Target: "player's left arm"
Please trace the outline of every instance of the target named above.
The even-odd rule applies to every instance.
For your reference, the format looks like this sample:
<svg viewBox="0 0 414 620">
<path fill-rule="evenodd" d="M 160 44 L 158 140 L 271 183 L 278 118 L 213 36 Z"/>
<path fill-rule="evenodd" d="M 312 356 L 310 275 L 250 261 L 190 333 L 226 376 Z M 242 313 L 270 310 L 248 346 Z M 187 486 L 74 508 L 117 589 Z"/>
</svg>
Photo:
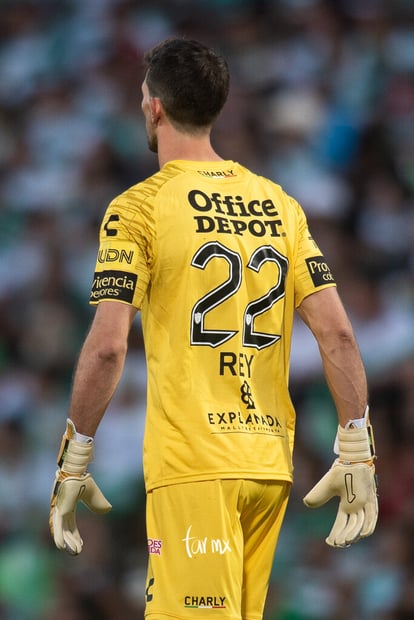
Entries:
<svg viewBox="0 0 414 620">
<path fill-rule="evenodd" d="M 340 500 L 337 517 L 326 542 L 333 547 L 345 547 L 373 533 L 376 525 L 378 514 L 377 488 L 374 462 L 376 458 L 372 427 L 369 418 L 367 382 L 364 366 L 353 330 L 336 289 L 332 287 L 311 294 L 304 299 L 298 309 L 299 314 L 312 331 L 317 341 L 322 359 L 325 377 L 336 407 L 339 422 L 336 445 L 337 458 L 328 472 L 303 499 L 308 507 L 319 507 L 335 496 L 339 496 Z"/>
<path fill-rule="evenodd" d="M 326 380 L 334 401 L 338 415 L 339 424 L 344 427 L 350 419 L 363 417 L 367 404 L 368 394 L 366 374 L 355 336 L 349 319 L 338 294 L 336 287 L 331 287 L 316 292 L 304 298 L 301 304 L 297 309 L 300 316 L 312 331 L 318 344 Z"/>
</svg>

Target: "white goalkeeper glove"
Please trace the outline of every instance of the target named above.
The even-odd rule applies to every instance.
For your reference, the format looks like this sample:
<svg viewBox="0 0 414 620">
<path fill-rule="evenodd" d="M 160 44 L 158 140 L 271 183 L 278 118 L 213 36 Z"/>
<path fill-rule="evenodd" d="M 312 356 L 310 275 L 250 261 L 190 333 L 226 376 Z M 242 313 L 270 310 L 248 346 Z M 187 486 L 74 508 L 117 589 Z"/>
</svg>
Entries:
<svg viewBox="0 0 414 620">
<path fill-rule="evenodd" d="M 77 504 L 80 500 L 92 511 L 99 514 L 103 514 L 109 511 L 112 507 L 104 496 L 92 477 L 86 470 L 93 457 L 93 439 L 88 437 L 86 442 L 77 440 L 76 430 L 72 421 L 68 419 L 66 431 L 63 437 L 57 461 L 58 467 L 52 492 L 49 521 L 49 525 L 52 536 L 57 547 L 65 550 L 72 555 L 78 555 L 82 550 L 83 542 L 76 523 L 76 514 Z"/>
<path fill-rule="evenodd" d="M 368 420 L 368 407 L 365 417 L 357 421 L 350 421 L 345 428 L 338 426 L 337 442 L 339 457 L 334 462 L 331 468 L 303 499 L 305 505 L 311 508 L 318 508 L 335 496 L 340 498 L 337 516 L 326 542 L 330 546 L 343 548 L 349 546 L 362 538 L 370 536 L 374 532 L 378 516 L 378 509 L 377 486 L 374 463 L 375 451 L 372 428 Z"/>
</svg>

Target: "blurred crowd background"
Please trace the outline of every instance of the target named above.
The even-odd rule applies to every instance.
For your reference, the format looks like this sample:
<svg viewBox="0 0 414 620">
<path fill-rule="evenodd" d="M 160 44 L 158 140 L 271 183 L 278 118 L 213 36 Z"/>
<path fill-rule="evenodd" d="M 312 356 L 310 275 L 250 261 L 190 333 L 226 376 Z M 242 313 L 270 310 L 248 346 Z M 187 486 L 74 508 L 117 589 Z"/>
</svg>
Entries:
<svg viewBox="0 0 414 620">
<path fill-rule="evenodd" d="M 315 512 L 304 508 L 301 498 L 332 463 L 336 418 L 313 339 L 301 324 L 296 324 L 292 352 L 291 391 L 297 410 L 296 480 L 273 569 L 265 620 L 406 620 L 414 618 L 414 5 L 410 0 L 1 0 L 0 17 L 0 620 L 128 620 L 142 617 L 146 556 L 141 446 L 145 412 L 145 367 L 139 321 L 134 324 L 125 375 L 97 436 L 93 473 L 115 508 L 102 518 L 80 510 L 79 523 L 86 546 L 77 559 L 55 550 L 48 532 L 48 508 L 57 451 L 65 424 L 72 370 L 92 316 L 88 301 L 97 248 L 98 226 L 108 203 L 118 193 L 157 170 L 157 159 L 148 150 L 140 108 L 143 51 L 173 33 L 197 38 L 222 50 L 232 71 L 231 97 L 213 135 L 214 145 L 223 156 L 237 160 L 283 185 L 306 209 L 311 229 L 333 270 L 358 337 L 369 377 L 371 410 L 378 452 L 380 518 L 375 535 L 348 550 L 333 550 L 323 543 L 336 513 L 336 501 Z"/>
</svg>

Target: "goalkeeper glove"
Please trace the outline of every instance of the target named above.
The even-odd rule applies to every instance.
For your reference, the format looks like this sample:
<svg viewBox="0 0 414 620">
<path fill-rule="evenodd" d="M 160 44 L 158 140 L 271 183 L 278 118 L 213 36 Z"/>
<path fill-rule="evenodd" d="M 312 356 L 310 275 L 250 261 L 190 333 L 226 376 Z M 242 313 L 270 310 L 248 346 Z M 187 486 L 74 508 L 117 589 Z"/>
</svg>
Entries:
<svg viewBox="0 0 414 620">
<path fill-rule="evenodd" d="M 318 508 L 335 496 L 340 498 L 337 516 L 326 542 L 329 546 L 344 548 L 373 533 L 377 522 L 378 512 L 377 484 L 374 465 L 375 451 L 372 428 L 368 420 L 368 407 L 365 416 L 356 423 L 351 420 L 345 428 L 338 426 L 337 443 L 340 456 L 334 462 L 331 468 L 303 499 L 305 505 L 311 508 Z"/>
<path fill-rule="evenodd" d="M 93 457 L 93 439 L 88 437 L 86 442 L 77 440 L 76 430 L 72 421 L 68 419 L 66 431 L 63 437 L 57 461 L 58 467 L 52 492 L 49 521 L 49 525 L 52 536 L 57 547 L 65 550 L 72 555 L 78 555 L 82 550 L 83 543 L 76 522 L 76 511 L 78 501 L 82 501 L 91 511 L 100 514 L 108 512 L 112 506 L 106 499 L 90 474 L 86 470 Z"/>
</svg>

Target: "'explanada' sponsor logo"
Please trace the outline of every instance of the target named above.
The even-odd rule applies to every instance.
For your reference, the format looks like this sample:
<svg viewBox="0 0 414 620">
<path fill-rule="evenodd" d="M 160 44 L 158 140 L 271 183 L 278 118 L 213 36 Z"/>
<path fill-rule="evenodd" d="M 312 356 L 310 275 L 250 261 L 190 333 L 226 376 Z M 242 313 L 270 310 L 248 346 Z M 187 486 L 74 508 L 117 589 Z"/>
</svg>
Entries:
<svg viewBox="0 0 414 620">
<path fill-rule="evenodd" d="M 253 413 L 244 414 L 240 411 L 228 411 L 224 412 L 207 412 L 208 423 L 214 432 L 238 432 L 267 434 L 284 436 L 284 429 L 278 418 L 274 415 Z"/>
<path fill-rule="evenodd" d="M 117 300 L 124 301 L 128 303 L 132 303 L 138 277 L 133 273 L 115 270 L 105 270 L 101 272 L 95 272 L 91 291 L 90 300 L 92 304 L 102 300 Z"/>
<path fill-rule="evenodd" d="M 195 595 L 186 595 L 184 598 L 184 607 L 189 608 L 208 608 L 213 609 L 222 608 L 222 609 L 226 608 L 225 602 L 226 598 L 225 596 Z"/>
</svg>

